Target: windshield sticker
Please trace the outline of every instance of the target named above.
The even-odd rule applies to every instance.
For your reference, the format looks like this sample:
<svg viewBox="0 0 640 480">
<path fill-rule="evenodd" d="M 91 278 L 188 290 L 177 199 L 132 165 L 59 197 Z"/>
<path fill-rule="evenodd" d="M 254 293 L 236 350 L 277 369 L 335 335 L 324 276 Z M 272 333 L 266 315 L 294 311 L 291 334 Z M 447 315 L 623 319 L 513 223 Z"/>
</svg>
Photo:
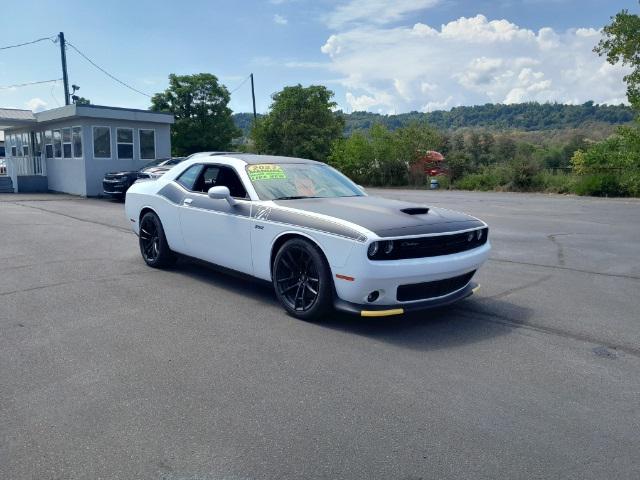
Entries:
<svg viewBox="0 0 640 480">
<path fill-rule="evenodd" d="M 256 165 L 250 165 L 247 169 L 249 177 L 251 181 L 271 180 L 278 179 L 286 179 L 287 177 L 285 173 L 279 165 L 271 164 L 260 164 Z"/>
</svg>

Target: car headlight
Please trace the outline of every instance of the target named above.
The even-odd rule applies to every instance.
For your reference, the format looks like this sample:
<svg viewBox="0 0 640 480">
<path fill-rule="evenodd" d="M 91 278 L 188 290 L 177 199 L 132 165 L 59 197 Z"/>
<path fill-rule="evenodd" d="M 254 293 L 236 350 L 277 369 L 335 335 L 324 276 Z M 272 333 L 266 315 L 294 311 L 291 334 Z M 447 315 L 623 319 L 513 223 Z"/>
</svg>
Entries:
<svg viewBox="0 0 640 480">
<path fill-rule="evenodd" d="M 370 259 L 378 259 L 389 258 L 393 252 L 395 245 L 393 240 L 388 240 L 386 241 L 379 241 L 373 242 L 368 246 L 367 254 Z"/>
</svg>

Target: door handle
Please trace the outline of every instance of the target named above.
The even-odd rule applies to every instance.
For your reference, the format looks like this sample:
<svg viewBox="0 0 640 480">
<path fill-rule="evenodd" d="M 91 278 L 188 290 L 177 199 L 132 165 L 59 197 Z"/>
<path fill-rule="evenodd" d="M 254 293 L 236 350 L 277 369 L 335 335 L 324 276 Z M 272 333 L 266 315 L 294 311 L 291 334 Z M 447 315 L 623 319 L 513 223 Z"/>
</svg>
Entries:
<svg viewBox="0 0 640 480">
<path fill-rule="evenodd" d="M 183 201 L 183 205 L 186 206 L 190 206 L 190 205 L 193 201 L 193 199 L 191 198 L 185 198 Z"/>
</svg>

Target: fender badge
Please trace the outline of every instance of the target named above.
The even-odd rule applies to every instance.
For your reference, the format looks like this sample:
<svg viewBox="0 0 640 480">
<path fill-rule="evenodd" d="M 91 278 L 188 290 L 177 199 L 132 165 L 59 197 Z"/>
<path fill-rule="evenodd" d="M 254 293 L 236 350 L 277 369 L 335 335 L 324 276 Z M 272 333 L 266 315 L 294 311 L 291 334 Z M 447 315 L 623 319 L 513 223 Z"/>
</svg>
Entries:
<svg viewBox="0 0 640 480">
<path fill-rule="evenodd" d="M 259 220 L 267 220 L 269 217 L 271 213 L 272 208 L 270 207 L 264 207 L 260 208 L 260 206 L 258 210 L 256 213 L 255 218 Z"/>
</svg>

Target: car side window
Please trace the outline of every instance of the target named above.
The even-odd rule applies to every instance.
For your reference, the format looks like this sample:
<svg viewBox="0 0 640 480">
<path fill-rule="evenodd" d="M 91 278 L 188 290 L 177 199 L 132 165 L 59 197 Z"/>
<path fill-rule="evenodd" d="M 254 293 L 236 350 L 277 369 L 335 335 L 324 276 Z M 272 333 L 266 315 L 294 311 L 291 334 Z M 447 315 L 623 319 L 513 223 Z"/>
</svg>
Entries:
<svg viewBox="0 0 640 480">
<path fill-rule="evenodd" d="M 220 170 L 220 168 L 216 166 L 209 166 L 204 169 L 202 174 L 203 186 L 202 191 L 206 193 L 212 187 L 216 185 L 216 181 Z"/>
<path fill-rule="evenodd" d="M 207 193 L 210 188 L 214 186 L 226 186 L 229 190 L 232 197 L 239 198 L 247 198 L 247 193 L 245 188 L 237 174 L 232 168 L 220 165 L 210 165 L 205 167 L 196 182 L 193 190 Z"/>
<path fill-rule="evenodd" d="M 202 165 L 193 165 L 181 174 L 176 180 L 178 183 L 188 190 L 194 190 L 194 186 L 199 177 L 200 172 L 202 168 Z"/>
</svg>

